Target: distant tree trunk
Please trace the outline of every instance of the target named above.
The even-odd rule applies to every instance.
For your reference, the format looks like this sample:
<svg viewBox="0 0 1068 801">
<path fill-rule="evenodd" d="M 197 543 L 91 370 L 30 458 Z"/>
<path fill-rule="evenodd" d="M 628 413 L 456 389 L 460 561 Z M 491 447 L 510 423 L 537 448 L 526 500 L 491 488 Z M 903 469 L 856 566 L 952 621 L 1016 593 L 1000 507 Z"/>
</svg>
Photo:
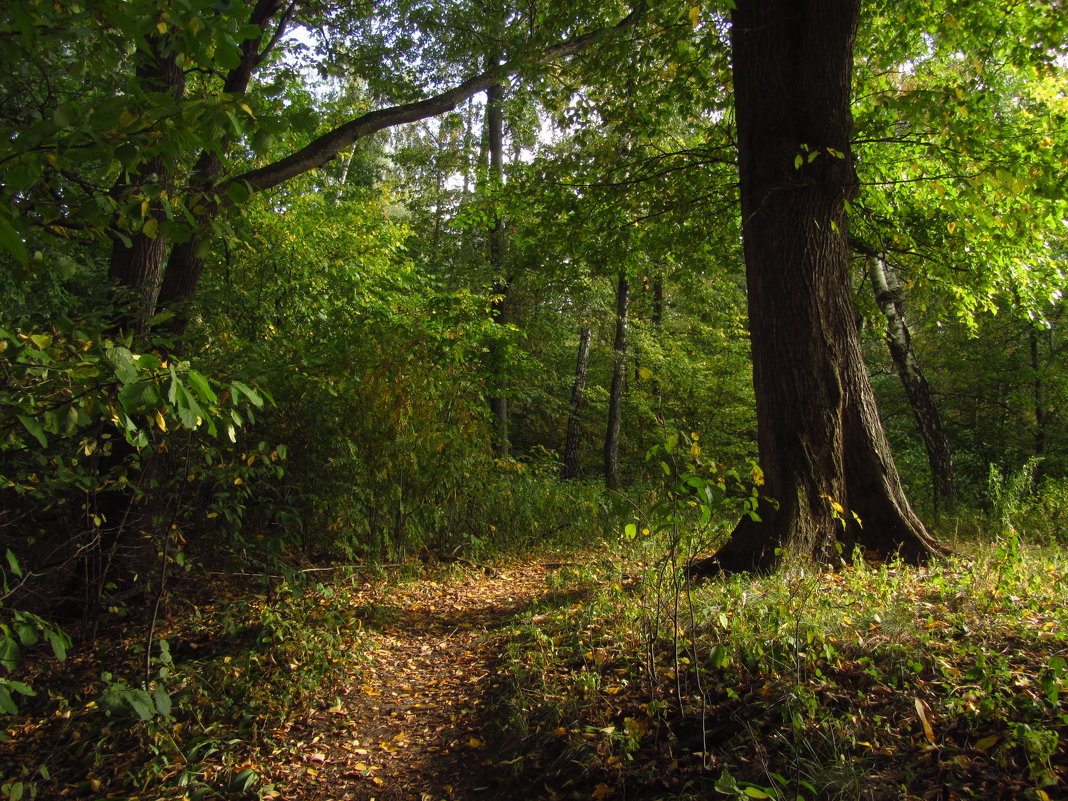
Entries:
<svg viewBox="0 0 1068 801">
<path fill-rule="evenodd" d="M 870 278 L 877 302 L 887 320 L 886 340 L 891 356 L 923 438 L 932 476 L 933 501 L 936 512 L 952 512 L 956 506 L 958 495 L 951 449 L 929 386 L 913 351 L 910 334 L 904 317 L 899 284 L 891 266 L 879 255 L 873 253 L 869 258 Z"/>
<path fill-rule="evenodd" d="M 658 266 L 653 279 L 653 305 L 651 319 L 653 331 L 659 343 L 663 330 L 664 296 L 664 286 L 662 268 Z M 656 420 L 662 424 L 664 420 L 662 405 L 661 383 L 659 377 L 654 375 L 652 381 L 651 394 L 654 400 Z"/>
<path fill-rule="evenodd" d="M 1040 458 L 1045 456 L 1048 445 L 1048 422 L 1049 414 L 1044 402 L 1045 396 L 1039 350 L 1039 333 L 1033 326 L 1029 331 L 1030 358 L 1032 371 L 1032 396 L 1035 421 L 1034 438 L 1034 456 Z"/>
<path fill-rule="evenodd" d="M 828 563 L 860 546 L 885 556 L 897 553 L 910 562 L 922 562 L 940 548 L 928 535 L 906 499 L 882 428 L 861 351 L 848 266 L 846 203 L 858 185 L 850 156 L 851 115 L 849 98 L 859 0 L 738 0 L 732 16 L 731 37 L 743 229 L 760 462 L 766 482 L 761 492 L 775 502 L 761 504 L 759 522 L 744 518 L 715 557 L 692 566 L 696 573 L 771 569 L 786 555 Z"/>
<path fill-rule="evenodd" d="M 616 322 L 613 355 L 613 372 L 609 400 L 607 429 L 604 447 L 604 472 L 606 484 L 609 489 L 618 489 L 619 484 L 618 469 L 618 453 L 623 411 L 627 347 L 627 318 L 629 302 L 629 285 L 625 271 L 621 270 L 618 277 L 616 296 Z"/>
<path fill-rule="evenodd" d="M 498 341 L 494 341 L 489 349 L 491 392 L 489 403 L 494 425 L 493 450 L 498 457 L 507 458 L 510 452 L 508 404 L 506 395 L 504 346 Z M 495 213 L 488 241 L 488 256 L 490 268 L 494 277 L 492 316 L 495 321 L 502 325 L 507 322 L 507 303 L 510 286 L 505 274 L 505 227 L 499 213 Z M 487 91 L 486 119 L 490 185 L 491 191 L 499 190 L 503 182 L 503 89 L 498 83 Z"/>
<path fill-rule="evenodd" d="M 578 460 L 581 441 L 581 426 L 592 334 L 592 326 L 588 323 L 584 323 L 581 328 L 576 368 L 563 453 L 562 479 L 573 479 L 578 477 Z"/>
</svg>

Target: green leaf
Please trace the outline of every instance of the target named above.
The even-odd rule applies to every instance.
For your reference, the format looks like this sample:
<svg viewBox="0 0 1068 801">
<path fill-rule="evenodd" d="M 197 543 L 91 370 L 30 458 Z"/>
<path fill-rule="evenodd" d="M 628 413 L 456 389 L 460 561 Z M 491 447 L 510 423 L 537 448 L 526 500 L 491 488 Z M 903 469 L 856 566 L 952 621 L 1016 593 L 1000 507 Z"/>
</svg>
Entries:
<svg viewBox="0 0 1068 801">
<path fill-rule="evenodd" d="M 234 391 L 234 395 L 243 394 L 249 399 L 254 406 L 261 408 L 264 404 L 263 398 L 255 391 L 240 381 L 234 380 L 231 385 Z"/>
<path fill-rule="evenodd" d="M 9 568 L 14 575 L 21 578 L 23 574 L 17 558 L 9 547 L 6 551 L 6 557 L 8 562 Z"/>
<path fill-rule="evenodd" d="M 21 658 L 21 650 L 15 639 L 8 634 L 0 635 L 0 665 L 9 671 L 14 670 Z"/>
<path fill-rule="evenodd" d="M 19 264 L 24 266 L 30 263 L 29 253 L 15 229 L 2 213 L 0 216 L 0 249 L 9 253 Z"/>
<path fill-rule="evenodd" d="M 234 181 L 226 185 L 226 193 L 229 199 L 236 205 L 240 205 L 246 202 L 249 198 L 251 193 L 247 185 L 242 182 Z M 230 115 L 236 125 L 236 118 Z"/>
<path fill-rule="evenodd" d="M 43 429 L 34 419 L 25 415 L 17 415 L 17 418 L 32 436 L 34 436 L 42 447 L 47 447 L 48 442 Z"/>
<path fill-rule="evenodd" d="M 166 717 L 171 715 L 172 707 L 171 697 L 162 687 L 158 686 L 153 689 L 152 694 L 156 709 L 159 714 Z"/>
<path fill-rule="evenodd" d="M 114 369 L 116 377 L 124 384 L 128 384 L 138 380 L 140 376 L 131 351 L 127 348 L 119 346 L 105 349 L 105 357 Z"/>
<path fill-rule="evenodd" d="M 216 403 L 218 399 L 216 394 L 212 389 L 207 378 L 198 371 L 190 369 L 187 374 L 187 378 L 201 400 L 207 403 Z"/>
<path fill-rule="evenodd" d="M 632 523 L 625 524 L 624 533 L 626 539 L 631 540 L 635 539 L 637 534 L 637 529 L 636 524 Z"/>
<path fill-rule="evenodd" d="M 61 630 L 46 629 L 44 633 L 52 648 L 55 656 L 57 660 L 62 661 L 66 659 L 68 649 L 71 643 L 70 637 Z"/>
<path fill-rule="evenodd" d="M 18 713 L 18 708 L 12 698 L 11 693 L 7 686 L 5 680 L 0 680 L 0 711 L 13 715 Z"/>
</svg>

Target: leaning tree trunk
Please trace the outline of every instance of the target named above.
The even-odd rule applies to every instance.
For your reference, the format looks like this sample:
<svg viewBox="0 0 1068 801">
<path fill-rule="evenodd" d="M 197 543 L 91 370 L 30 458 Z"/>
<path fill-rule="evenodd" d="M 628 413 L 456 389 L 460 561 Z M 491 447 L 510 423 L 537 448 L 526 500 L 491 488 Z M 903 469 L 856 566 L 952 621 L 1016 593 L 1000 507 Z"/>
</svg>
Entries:
<svg viewBox="0 0 1068 801">
<path fill-rule="evenodd" d="M 581 328 L 577 362 L 563 452 L 562 479 L 577 479 L 578 473 L 579 450 L 581 442 L 582 414 L 584 406 L 592 332 L 590 323 L 584 323 Z"/>
<path fill-rule="evenodd" d="M 733 69 L 750 330 L 758 424 L 759 456 L 765 479 L 761 521 L 742 519 L 726 545 L 697 571 L 770 569 L 786 554 L 830 563 L 839 552 L 849 557 L 857 545 L 883 555 L 898 553 L 910 562 L 922 562 L 938 548 L 912 510 L 904 494 L 886 440 L 862 356 L 849 277 L 845 204 L 857 186 L 849 149 L 851 122 L 849 102 L 853 50 L 860 0 L 739 0 L 732 16 Z"/>
<path fill-rule="evenodd" d="M 933 500 L 936 513 L 940 511 L 953 512 L 957 501 L 957 485 L 952 459 L 952 452 L 932 393 L 913 350 L 909 331 L 903 313 L 899 286 L 892 269 L 880 255 L 870 255 L 869 260 L 871 282 L 876 300 L 887 320 L 886 341 L 895 367 L 920 430 L 927 454 L 932 477 Z"/>
<path fill-rule="evenodd" d="M 620 434 L 622 421 L 627 347 L 627 320 L 629 301 L 629 285 L 625 271 L 621 270 L 618 277 L 616 297 L 616 321 L 613 362 L 613 373 L 609 398 L 608 420 L 604 448 L 604 474 L 607 487 L 613 490 L 618 489 L 619 484 L 618 469 L 618 457 Z"/>
</svg>

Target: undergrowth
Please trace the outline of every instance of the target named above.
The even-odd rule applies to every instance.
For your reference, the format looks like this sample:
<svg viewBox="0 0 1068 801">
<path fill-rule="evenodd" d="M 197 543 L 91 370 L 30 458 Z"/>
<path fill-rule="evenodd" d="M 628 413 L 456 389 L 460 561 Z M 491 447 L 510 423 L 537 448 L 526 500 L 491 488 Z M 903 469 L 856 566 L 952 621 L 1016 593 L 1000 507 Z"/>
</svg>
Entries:
<svg viewBox="0 0 1068 801">
<path fill-rule="evenodd" d="M 832 574 L 798 566 L 768 578 L 736 577 L 692 585 L 685 578 L 681 559 L 656 561 L 656 546 L 630 550 L 608 563 L 561 572 L 556 581 L 589 594 L 581 603 L 565 592 L 536 609 L 513 633 L 509 666 L 512 684 L 506 720 L 526 775 L 546 773 L 548 798 L 624 796 L 637 792 L 644 798 L 898 799 L 903 798 L 1054 798 L 1068 771 L 1068 667 L 1066 659 L 1068 557 L 1055 548 L 1027 546 L 1013 533 L 922 570 L 895 564 L 857 564 Z"/>
<path fill-rule="evenodd" d="M 75 648 L 64 663 L 41 661 L 30 681 L 44 690 L 26 702 L 18 718 L 8 718 L 0 743 L 0 764 L 4 765 L 0 799 L 90 797 L 203 799 L 280 797 L 266 775 L 264 756 L 285 739 L 295 716 L 327 698 L 340 668 L 359 659 L 362 630 L 344 593 L 347 581 L 334 586 L 284 586 L 269 597 L 252 593 L 240 578 L 216 578 L 170 610 L 149 646 L 142 627 L 113 621 L 95 649 Z"/>
</svg>

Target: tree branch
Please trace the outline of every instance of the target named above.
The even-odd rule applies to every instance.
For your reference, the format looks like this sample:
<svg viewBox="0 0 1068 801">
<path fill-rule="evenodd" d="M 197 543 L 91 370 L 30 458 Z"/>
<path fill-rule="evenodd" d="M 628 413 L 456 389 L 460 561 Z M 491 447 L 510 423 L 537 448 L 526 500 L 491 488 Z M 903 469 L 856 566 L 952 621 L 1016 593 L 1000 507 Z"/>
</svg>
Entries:
<svg viewBox="0 0 1068 801">
<path fill-rule="evenodd" d="M 339 153 L 357 141 L 381 130 L 439 115 L 452 110 L 470 97 L 495 85 L 506 76 L 518 73 L 531 60 L 525 59 L 495 66 L 468 78 L 453 88 L 424 100 L 373 111 L 356 118 L 320 136 L 303 148 L 273 163 L 235 177 L 230 181 L 243 183 L 253 190 L 266 190 L 326 164 Z M 647 5 L 640 1 L 627 17 L 612 27 L 595 30 L 546 48 L 534 61 L 540 65 L 577 54 L 595 42 L 632 26 L 643 16 Z"/>
</svg>

